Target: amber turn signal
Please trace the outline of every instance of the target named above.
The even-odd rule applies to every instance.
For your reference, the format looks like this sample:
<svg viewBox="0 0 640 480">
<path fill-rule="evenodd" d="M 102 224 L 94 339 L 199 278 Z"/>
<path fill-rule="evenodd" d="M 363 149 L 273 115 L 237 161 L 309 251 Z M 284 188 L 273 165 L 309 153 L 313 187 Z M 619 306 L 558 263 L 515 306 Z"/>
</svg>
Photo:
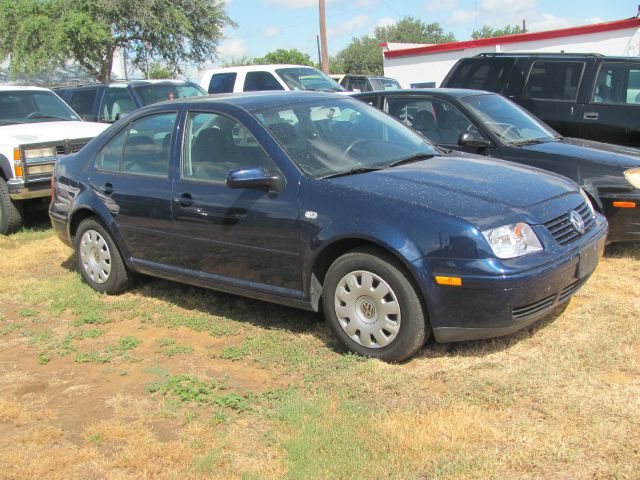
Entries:
<svg viewBox="0 0 640 480">
<path fill-rule="evenodd" d="M 623 201 L 614 201 L 612 206 L 619 208 L 633 208 L 637 207 L 635 202 Z"/>
<path fill-rule="evenodd" d="M 437 284 L 441 285 L 456 286 L 461 286 L 462 284 L 462 279 L 459 277 L 439 276 L 435 276 L 435 280 Z"/>
</svg>

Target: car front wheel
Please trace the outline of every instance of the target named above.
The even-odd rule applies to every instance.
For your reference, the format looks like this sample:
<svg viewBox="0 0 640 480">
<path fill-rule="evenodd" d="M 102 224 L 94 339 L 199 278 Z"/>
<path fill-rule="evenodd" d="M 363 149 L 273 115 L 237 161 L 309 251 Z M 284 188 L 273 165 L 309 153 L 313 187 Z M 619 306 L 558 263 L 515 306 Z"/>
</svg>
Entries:
<svg viewBox="0 0 640 480">
<path fill-rule="evenodd" d="M 126 267 L 119 251 L 109 233 L 100 223 L 93 219 L 86 219 L 80 223 L 75 236 L 75 251 L 77 263 L 83 278 L 92 288 L 100 292 L 110 294 L 118 294 L 127 289 L 131 281 L 131 276 Z"/>
<path fill-rule="evenodd" d="M 327 272 L 323 288 L 323 308 L 328 321 L 337 337 L 351 350 L 362 355 L 392 362 L 405 360 L 417 352 L 428 338 L 428 331 L 423 305 L 408 275 L 395 259 L 386 254 L 373 249 L 359 249 L 347 253 L 335 260 Z"/>
</svg>

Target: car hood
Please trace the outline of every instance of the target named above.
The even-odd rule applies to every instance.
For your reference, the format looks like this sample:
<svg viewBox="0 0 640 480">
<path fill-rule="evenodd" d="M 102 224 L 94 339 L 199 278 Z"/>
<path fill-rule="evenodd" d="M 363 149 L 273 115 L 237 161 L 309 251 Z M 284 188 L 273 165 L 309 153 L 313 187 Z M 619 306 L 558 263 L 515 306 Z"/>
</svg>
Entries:
<svg viewBox="0 0 640 480">
<path fill-rule="evenodd" d="M 4 126 L 0 126 L 0 143 L 5 145 L 14 146 L 37 143 L 52 142 L 57 142 L 69 139 L 93 138 L 110 126 L 108 124 L 80 121 L 56 121 L 54 122 L 39 122 L 31 124 L 26 123 Z"/>
<path fill-rule="evenodd" d="M 582 159 L 602 164 L 623 167 L 640 167 L 640 150 L 628 147 L 575 138 L 564 138 L 557 141 L 552 141 L 534 145 L 523 146 L 522 148 L 529 151 L 558 156 L 563 156 Z"/>
<path fill-rule="evenodd" d="M 525 218 L 534 223 L 541 223 L 554 216 L 558 212 L 545 212 L 544 204 L 551 199 L 578 192 L 578 186 L 569 179 L 537 169 L 506 162 L 473 155 L 445 155 L 414 163 L 373 172 L 334 179 L 335 181 L 361 191 L 393 201 L 400 201 L 421 208 L 427 208 L 464 219 L 478 226 L 492 224 L 496 219 Z"/>
</svg>

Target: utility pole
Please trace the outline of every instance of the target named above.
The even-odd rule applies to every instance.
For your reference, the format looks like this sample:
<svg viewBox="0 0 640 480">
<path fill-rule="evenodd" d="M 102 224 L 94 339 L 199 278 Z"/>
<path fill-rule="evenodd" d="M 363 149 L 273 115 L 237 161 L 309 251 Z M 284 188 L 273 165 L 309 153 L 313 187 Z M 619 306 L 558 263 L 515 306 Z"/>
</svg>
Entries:
<svg viewBox="0 0 640 480">
<path fill-rule="evenodd" d="M 325 0 L 319 0 L 319 9 L 320 29 L 321 51 L 321 67 L 323 72 L 328 74 L 329 72 L 328 52 L 327 45 L 326 29 L 325 6 Z"/>
</svg>

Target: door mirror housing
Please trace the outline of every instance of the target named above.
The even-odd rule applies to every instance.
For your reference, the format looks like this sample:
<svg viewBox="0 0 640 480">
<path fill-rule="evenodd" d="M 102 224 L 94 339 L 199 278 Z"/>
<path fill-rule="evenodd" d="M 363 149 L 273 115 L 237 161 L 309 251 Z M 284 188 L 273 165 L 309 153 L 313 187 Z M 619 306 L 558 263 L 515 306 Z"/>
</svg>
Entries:
<svg viewBox="0 0 640 480">
<path fill-rule="evenodd" d="M 272 176 L 268 175 L 264 169 L 259 167 L 230 170 L 227 175 L 226 180 L 227 187 L 235 189 L 240 188 L 244 188 L 265 189 L 269 191 L 281 191 L 284 186 L 284 181 L 282 177 L 277 175 Z"/>
<path fill-rule="evenodd" d="M 468 132 L 461 134 L 458 141 L 458 145 L 465 147 L 474 148 L 479 150 L 484 149 L 490 146 L 490 142 L 484 138 L 474 134 Z"/>
</svg>

